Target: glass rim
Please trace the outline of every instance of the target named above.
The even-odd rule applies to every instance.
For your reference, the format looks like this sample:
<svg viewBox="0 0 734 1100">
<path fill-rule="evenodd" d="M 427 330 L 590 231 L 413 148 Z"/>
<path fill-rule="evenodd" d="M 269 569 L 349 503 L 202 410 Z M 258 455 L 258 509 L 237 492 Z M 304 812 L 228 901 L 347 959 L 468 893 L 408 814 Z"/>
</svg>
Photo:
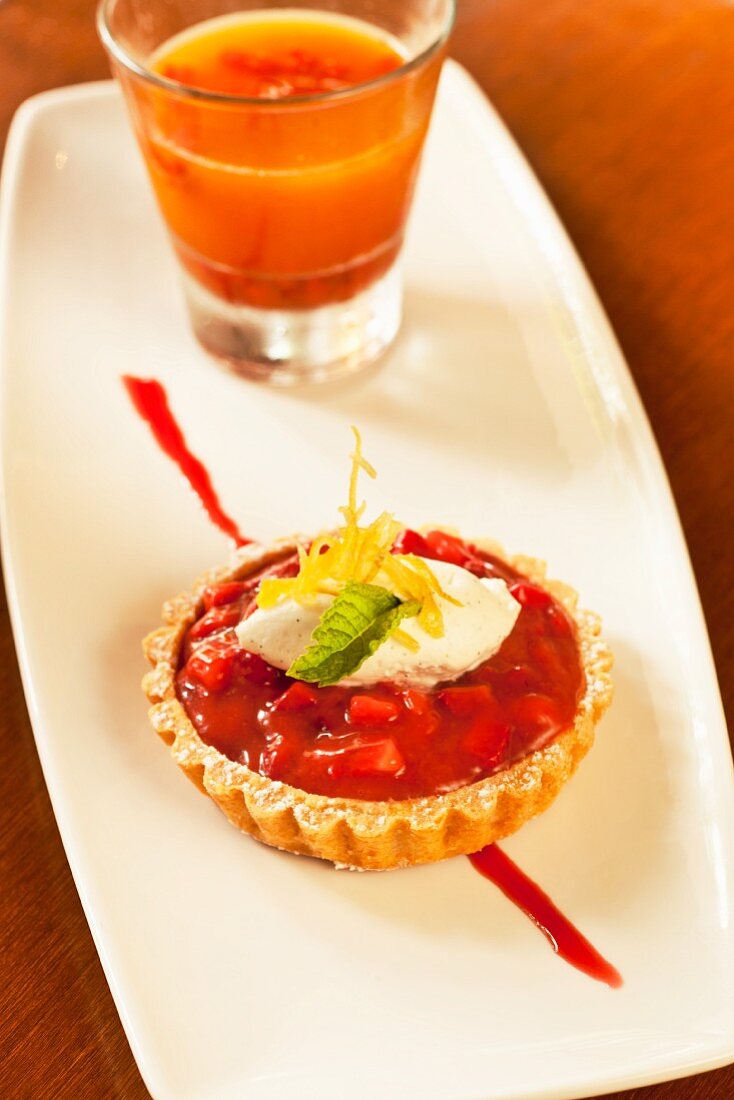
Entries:
<svg viewBox="0 0 734 1100">
<path fill-rule="evenodd" d="M 448 13 L 440 34 L 423 50 L 396 68 L 379 76 L 343 89 L 272 99 L 261 97 L 209 91 L 191 86 L 156 73 L 134 59 L 119 43 L 111 29 L 108 18 L 109 9 L 117 0 L 99 0 L 96 16 L 97 31 L 104 47 L 113 60 L 135 75 L 163 91 L 215 104 L 233 106 L 241 105 L 268 110 L 277 109 L 283 110 L 296 106 L 316 105 L 346 99 L 390 84 L 422 66 L 445 45 L 451 33 L 456 18 L 457 0 L 447 0 Z"/>
</svg>

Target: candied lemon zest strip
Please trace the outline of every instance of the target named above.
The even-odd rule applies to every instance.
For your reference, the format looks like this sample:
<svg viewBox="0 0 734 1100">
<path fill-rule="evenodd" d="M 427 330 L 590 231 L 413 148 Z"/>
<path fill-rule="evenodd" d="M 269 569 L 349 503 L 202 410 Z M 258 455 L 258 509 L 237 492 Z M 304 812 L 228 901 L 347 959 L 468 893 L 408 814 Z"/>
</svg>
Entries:
<svg viewBox="0 0 734 1100">
<path fill-rule="evenodd" d="M 429 636 L 440 637 L 444 632 L 443 616 L 437 601 L 437 596 L 457 606 L 462 604 L 443 590 L 428 564 L 414 555 L 391 554 L 391 549 L 402 526 L 390 512 L 383 512 L 367 526 L 359 526 L 367 504 L 357 504 L 358 479 L 361 469 L 371 478 L 376 478 L 376 470 L 363 456 L 360 432 L 352 426 L 355 440 L 349 484 L 348 503 L 339 509 L 345 523 L 334 532 L 324 532 L 315 538 L 309 549 L 298 547 L 299 571 L 296 577 L 264 579 L 257 598 L 258 607 L 268 610 L 287 596 L 306 606 L 320 594 L 338 595 L 348 581 L 367 583 L 383 583 L 402 600 L 417 600 L 421 605 L 416 622 Z M 406 631 L 398 629 L 391 635 L 401 644 L 414 651 L 419 648 L 418 642 Z"/>
<path fill-rule="evenodd" d="M 405 631 L 399 628 L 395 628 L 392 632 L 391 637 L 397 642 L 413 652 L 419 651 L 420 645 L 418 641 Z"/>
</svg>

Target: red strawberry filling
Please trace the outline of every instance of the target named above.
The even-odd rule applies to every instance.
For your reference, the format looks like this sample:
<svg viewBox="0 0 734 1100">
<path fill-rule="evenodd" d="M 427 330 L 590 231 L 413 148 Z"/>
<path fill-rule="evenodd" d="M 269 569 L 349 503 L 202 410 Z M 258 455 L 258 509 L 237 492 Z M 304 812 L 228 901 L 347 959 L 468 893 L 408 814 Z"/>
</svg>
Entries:
<svg viewBox="0 0 734 1100">
<path fill-rule="evenodd" d="M 187 633 L 177 680 L 178 694 L 187 713 L 203 740 L 230 758 L 266 775 L 313 793 L 373 800 L 391 800 L 432 795 L 467 785 L 502 769 L 546 743 L 571 724 L 584 684 L 575 627 L 565 609 L 543 588 L 527 580 L 505 562 L 457 538 L 435 531 L 422 535 L 406 529 L 395 542 L 397 551 L 459 564 L 478 575 L 503 577 L 522 606 L 515 628 L 494 657 L 458 679 L 427 692 L 383 682 L 369 687 L 317 687 L 294 680 L 239 647 L 233 626 L 252 609 L 260 580 L 266 576 L 294 574 L 298 568 L 295 554 L 265 569 L 256 577 L 209 587 L 204 593 L 202 613 Z"/>
</svg>

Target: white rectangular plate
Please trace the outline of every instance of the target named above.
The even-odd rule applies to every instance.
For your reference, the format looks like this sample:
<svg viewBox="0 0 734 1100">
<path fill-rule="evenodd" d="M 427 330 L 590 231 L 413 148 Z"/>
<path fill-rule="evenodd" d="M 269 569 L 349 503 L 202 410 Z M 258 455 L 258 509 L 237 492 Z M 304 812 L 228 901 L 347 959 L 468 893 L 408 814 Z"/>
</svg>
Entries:
<svg viewBox="0 0 734 1100">
<path fill-rule="evenodd" d="M 115 88 L 107 83 L 47 94 L 27 103 L 15 122 L 5 168 L 1 255 L 3 520 L 7 578 L 26 692 L 40 755 L 70 863 L 116 1003 L 145 1080 L 157 1098 L 402 1098 L 484 1100 L 576 1097 L 695 1071 L 734 1058 L 732 762 L 695 584 L 659 457 L 631 381 L 593 292 L 549 205 L 489 105 L 458 66 L 448 65 L 443 79 L 407 250 L 405 327 L 380 372 L 332 389 L 288 394 L 248 385 L 215 368 L 189 336 L 175 270 Z M 225 507 L 260 538 L 328 525 L 344 497 L 351 423 L 358 423 L 381 479 L 367 487 L 371 512 L 388 506 L 409 524 L 438 521 L 543 558 L 601 614 L 616 658 L 616 700 L 587 761 L 551 810 L 505 846 L 624 974 L 625 987 L 615 993 L 561 963 L 526 919 L 462 860 L 384 875 L 352 875 L 264 848 L 238 834 L 177 770 L 146 722 L 139 640 L 157 622 L 160 603 L 230 552 L 132 410 L 119 381 L 123 371 L 161 378 L 193 449 L 212 470 Z"/>
</svg>

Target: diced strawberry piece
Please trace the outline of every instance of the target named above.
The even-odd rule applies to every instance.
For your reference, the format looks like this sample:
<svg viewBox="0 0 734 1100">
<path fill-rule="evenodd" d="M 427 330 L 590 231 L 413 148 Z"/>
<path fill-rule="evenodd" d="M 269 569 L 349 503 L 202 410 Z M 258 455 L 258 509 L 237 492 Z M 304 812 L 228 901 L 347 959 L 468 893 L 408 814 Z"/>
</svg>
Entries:
<svg viewBox="0 0 734 1100">
<path fill-rule="evenodd" d="M 203 639 L 216 632 L 220 629 L 219 625 L 216 621 L 209 619 L 206 614 L 192 625 L 189 631 L 189 637 L 191 641 L 197 641 Z"/>
<path fill-rule="evenodd" d="M 471 716 L 489 708 L 494 708 L 494 696 L 489 685 L 483 684 L 464 687 L 445 688 L 438 693 L 438 698 L 452 714 L 462 717 Z"/>
<path fill-rule="evenodd" d="M 273 779 L 279 779 L 283 777 L 288 767 L 296 758 L 298 751 L 298 745 L 289 741 L 281 734 L 277 734 L 268 738 L 267 749 L 261 754 L 258 770 L 261 774 Z"/>
<path fill-rule="evenodd" d="M 295 681 L 283 694 L 276 699 L 272 706 L 273 711 L 299 711 L 314 705 L 318 698 L 316 690 L 305 683 L 300 681 Z"/>
<path fill-rule="evenodd" d="M 475 557 L 466 544 L 460 539 L 440 530 L 431 530 L 425 536 L 425 541 L 434 556 L 444 561 L 463 566 Z"/>
<path fill-rule="evenodd" d="M 200 644 L 188 661 L 186 667 L 188 674 L 210 692 L 215 693 L 223 691 L 231 681 L 234 663 L 240 651 L 238 645 L 219 639 L 213 639 Z"/>
<path fill-rule="evenodd" d="M 401 692 L 405 709 L 408 713 L 404 715 L 409 723 L 409 728 L 417 734 L 423 736 L 428 737 L 434 733 L 440 724 L 440 717 L 433 704 L 433 698 L 423 692 L 413 689 L 407 689 Z"/>
<path fill-rule="evenodd" d="M 204 590 L 202 596 L 203 605 L 206 610 L 232 603 L 240 598 L 250 586 L 245 582 L 237 582 L 236 581 L 207 586 Z"/>
<path fill-rule="evenodd" d="M 398 554 L 412 554 L 422 557 L 432 557 L 430 548 L 422 535 L 411 529 L 405 529 L 399 533 L 392 547 L 392 552 Z"/>
<path fill-rule="evenodd" d="M 254 683 L 262 685 L 270 685 L 275 683 L 283 677 L 281 670 L 274 668 L 258 655 L 239 648 L 238 655 L 238 666 L 244 674 L 247 679 Z"/>
<path fill-rule="evenodd" d="M 509 585 L 509 591 L 518 602 L 523 606 L 542 609 L 549 607 L 552 603 L 552 598 L 549 593 L 540 587 L 529 582 L 524 581 L 520 581 L 513 584 Z"/>
<path fill-rule="evenodd" d="M 517 724 L 533 727 L 539 732 L 543 732 L 560 729 L 563 724 L 557 705 L 550 697 L 540 694 L 529 694 L 516 701 L 513 708 L 513 716 Z"/>
<path fill-rule="evenodd" d="M 463 746 L 466 751 L 479 758 L 484 768 L 490 768 L 500 762 L 508 747 L 510 730 L 507 724 L 482 718 L 472 723 L 463 739 Z"/>
<path fill-rule="evenodd" d="M 395 742 L 390 737 L 383 740 L 363 745 L 348 755 L 347 763 L 350 771 L 354 774 L 378 773 L 396 775 L 405 769 L 405 762 Z"/>
<path fill-rule="evenodd" d="M 463 567 L 468 559 L 469 561 L 473 556 L 468 550 L 463 541 L 440 530 L 432 530 L 426 534 L 425 541 L 433 553 L 440 559 Z"/>
<path fill-rule="evenodd" d="M 335 749 L 326 748 L 313 750 L 303 755 L 316 762 L 326 765 L 327 773 L 334 778 L 363 775 L 378 774 L 397 776 L 405 769 L 405 761 L 395 741 L 389 737 L 364 739 L 359 736 L 346 743 L 342 743 Z"/>
<path fill-rule="evenodd" d="M 442 531 L 435 530 L 427 533 L 425 539 L 430 551 L 430 557 L 460 566 L 478 576 L 484 576 L 488 573 L 487 565 L 474 546 Z"/>
<path fill-rule="evenodd" d="M 214 607 L 193 624 L 189 631 L 189 639 L 193 641 L 207 637 L 221 630 L 237 625 L 241 617 L 239 608 L 234 605 L 228 605 L 221 607 Z"/>
<path fill-rule="evenodd" d="M 351 698 L 348 709 L 348 720 L 352 725 L 373 727 L 383 725 L 396 719 L 400 712 L 400 707 L 397 701 L 366 694 L 358 694 Z"/>
<path fill-rule="evenodd" d="M 401 692 L 406 708 L 419 716 L 423 716 L 431 711 L 432 705 L 430 697 L 426 694 L 420 691 L 413 689 L 407 689 Z"/>
</svg>

